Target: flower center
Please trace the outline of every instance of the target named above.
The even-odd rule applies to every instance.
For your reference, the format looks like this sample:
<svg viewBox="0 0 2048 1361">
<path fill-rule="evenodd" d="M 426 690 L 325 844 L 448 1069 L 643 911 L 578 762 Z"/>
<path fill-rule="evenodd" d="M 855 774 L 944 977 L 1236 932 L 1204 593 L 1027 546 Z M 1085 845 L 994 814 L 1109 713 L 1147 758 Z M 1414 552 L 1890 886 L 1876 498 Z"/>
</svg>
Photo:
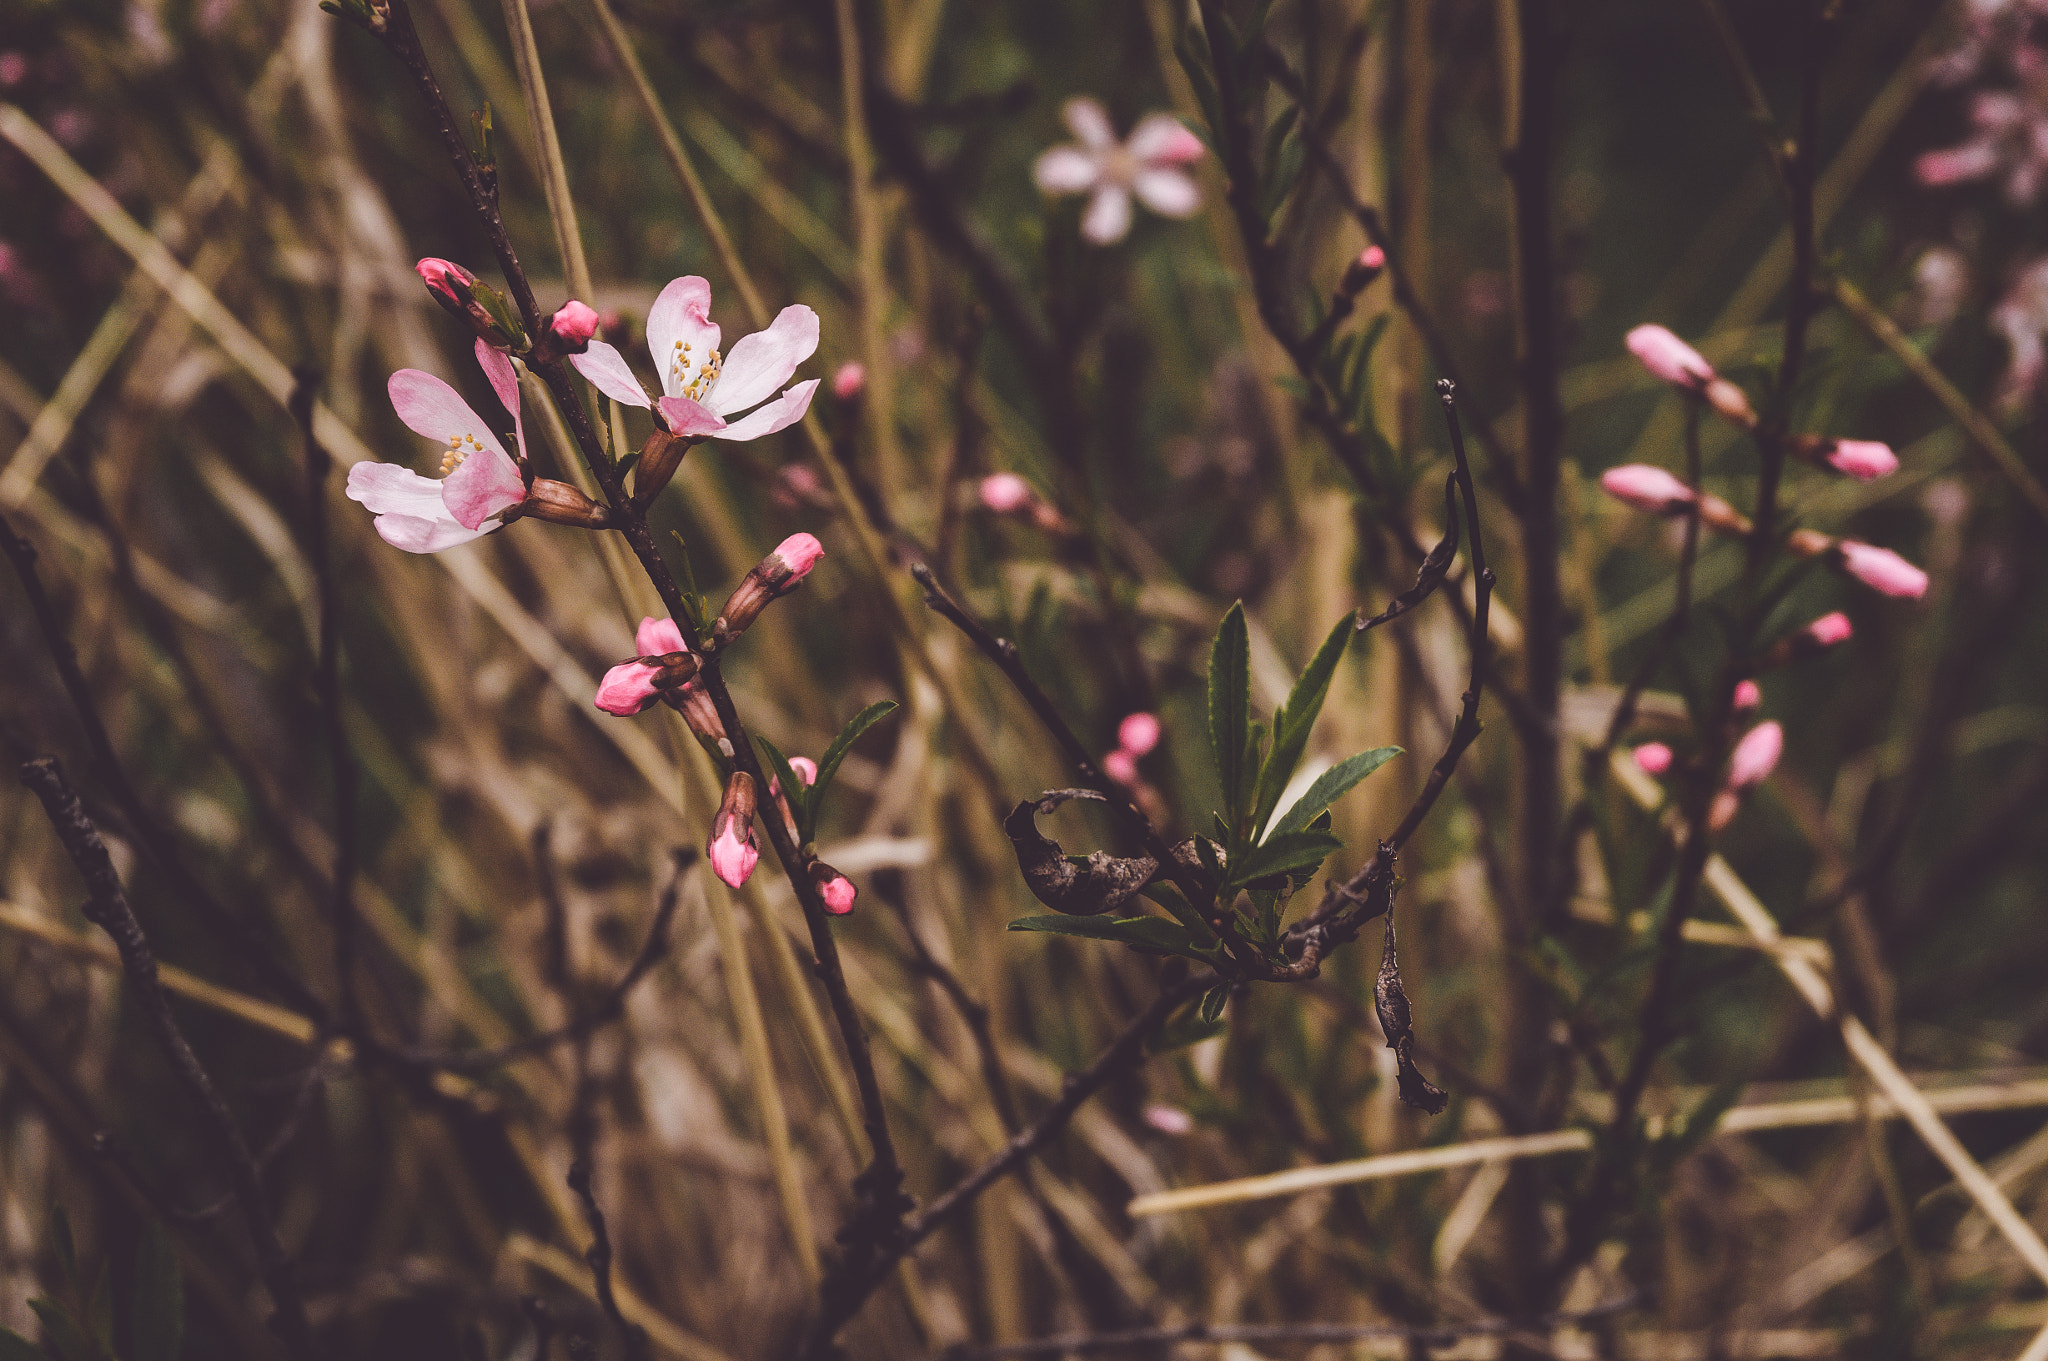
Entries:
<svg viewBox="0 0 2048 1361">
<path fill-rule="evenodd" d="M 450 438 L 448 450 L 444 452 L 440 472 L 443 478 L 453 472 L 470 453 L 482 452 L 484 446 L 474 434 L 462 434 Z"/>
<path fill-rule="evenodd" d="M 715 384 L 722 369 L 723 358 L 719 350 L 713 347 L 704 356 L 692 358 L 692 344 L 679 340 L 674 343 L 671 360 L 670 375 L 681 396 L 700 403 Z"/>
</svg>

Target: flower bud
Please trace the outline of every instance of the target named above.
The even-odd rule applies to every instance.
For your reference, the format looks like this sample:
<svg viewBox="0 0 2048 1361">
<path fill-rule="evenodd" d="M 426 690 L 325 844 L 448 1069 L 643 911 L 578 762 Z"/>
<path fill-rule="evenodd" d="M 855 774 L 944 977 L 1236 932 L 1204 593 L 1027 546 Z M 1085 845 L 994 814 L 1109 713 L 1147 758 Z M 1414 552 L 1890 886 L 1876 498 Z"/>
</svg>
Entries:
<svg viewBox="0 0 2048 1361">
<path fill-rule="evenodd" d="M 549 322 L 550 332 L 563 342 L 569 352 L 578 352 L 586 347 L 599 328 L 599 318 L 595 310 L 580 301 L 570 300 L 554 313 Z"/>
<path fill-rule="evenodd" d="M 550 479 L 536 478 L 528 489 L 527 496 L 516 508 L 516 517 L 538 519 L 547 522 L 591 529 L 603 529 L 611 526 L 611 515 L 607 508 L 594 501 L 572 485 Z M 505 519 L 516 518 L 509 512 Z"/>
<path fill-rule="evenodd" d="M 1120 748 L 1107 753 L 1101 760 L 1101 769 L 1108 778 L 1119 784 L 1127 786 L 1135 785 L 1138 780 L 1136 756 L 1128 750 Z"/>
<path fill-rule="evenodd" d="M 1822 557 L 1834 551 L 1836 540 L 1818 531 L 1802 528 L 1793 531 L 1786 537 L 1785 548 L 1793 555 L 1806 558 Z"/>
<path fill-rule="evenodd" d="M 1753 429 L 1758 423 L 1758 418 L 1746 395 L 1740 387 L 1726 379 L 1716 377 L 1705 384 L 1703 394 L 1709 406 L 1726 419 L 1746 429 Z"/>
<path fill-rule="evenodd" d="M 443 259 L 429 257 L 417 261 L 415 270 L 438 302 L 453 315 L 468 317 L 468 287 L 477 281 L 475 275 L 458 265 Z"/>
<path fill-rule="evenodd" d="M 1645 324 L 1633 328 L 1626 336 L 1627 347 L 1653 376 L 1669 384 L 1697 392 L 1718 376 L 1705 359 L 1668 329 L 1659 325 Z"/>
<path fill-rule="evenodd" d="M 653 681 L 660 669 L 635 659 L 611 667 L 601 681 L 594 699 L 595 707 L 618 717 L 639 714 L 661 697 Z"/>
<path fill-rule="evenodd" d="M 767 604 L 796 589 L 823 555 L 822 544 L 809 533 L 798 533 L 789 537 L 750 571 L 726 603 L 714 627 L 714 634 L 723 642 L 738 636 L 756 619 Z"/>
<path fill-rule="evenodd" d="M 759 860 L 753 824 L 756 808 L 755 790 L 752 778 L 744 772 L 734 772 L 728 779 L 721 804 L 713 822 L 706 854 L 718 878 L 732 888 L 739 888 L 747 881 Z"/>
<path fill-rule="evenodd" d="M 682 716 L 702 747 L 725 760 L 733 759 L 734 750 L 715 705 L 702 686 L 689 682 L 677 688 L 660 690 L 659 698 Z"/>
<path fill-rule="evenodd" d="M 1601 477 L 1602 488 L 1611 496 L 1639 510 L 1657 514 L 1677 514 L 1689 508 L 1696 499 L 1695 493 L 1685 482 L 1663 469 L 1643 464 L 1631 464 L 1608 469 Z"/>
<path fill-rule="evenodd" d="M 797 820 L 787 792 L 781 787 L 779 776 L 771 774 L 769 778 L 769 794 L 779 809 L 793 841 L 801 839 Z M 803 787 L 808 787 L 816 782 L 817 772 L 816 763 L 804 756 L 787 758 L 792 773 Z"/>
<path fill-rule="evenodd" d="M 1013 514 L 1030 505 L 1036 497 L 1026 480 L 1014 473 L 1003 472 L 991 475 L 983 479 L 979 487 L 979 496 L 984 506 L 997 514 Z"/>
<path fill-rule="evenodd" d="M 1751 729 L 1737 744 L 1730 757 L 1724 785 L 1729 790 L 1739 792 L 1753 788 L 1769 775 L 1782 755 L 1784 738 L 1782 726 L 1777 721 L 1767 721 Z"/>
<path fill-rule="evenodd" d="M 1720 533 L 1736 537 L 1747 537 L 1752 531 L 1753 527 L 1750 521 L 1725 500 L 1711 494 L 1704 493 L 1699 496 L 1698 513 L 1701 524 Z"/>
<path fill-rule="evenodd" d="M 1182 1108 L 1161 1103 L 1152 1103 L 1144 1106 L 1141 1116 L 1145 1123 L 1157 1132 L 1173 1137 L 1183 1136 L 1193 1131 L 1195 1124 L 1194 1117 Z"/>
<path fill-rule="evenodd" d="M 1796 437 L 1790 441 L 1790 450 L 1797 456 L 1862 482 L 1869 482 L 1895 472 L 1900 463 L 1889 445 L 1877 441 L 1855 440 L 1829 440 L 1809 435 Z"/>
<path fill-rule="evenodd" d="M 849 362 L 842 365 L 834 374 L 831 386 L 835 397 L 842 402 L 851 401 L 859 397 L 863 393 L 866 381 L 865 367 L 857 362 Z"/>
<path fill-rule="evenodd" d="M 808 867 L 810 876 L 827 912 L 833 915 L 846 915 L 852 911 L 858 890 L 843 874 L 821 861 L 814 861 Z"/>
<path fill-rule="evenodd" d="M 634 487 L 632 501 L 636 509 L 645 509 L 674 476 L 691 444 L 690 440 L 677 437 L 657 428 L 643 445 L 634 472 Z"/>
<path fill-rule="evenodd" d="M 1138 758 L 1146 755 L 1156 748 L 1161 736 L 1161 726 L 1156 716 L 1148 712 L 1140 711 L 1126 716 L 1119 725 L 1118 734 L 1120 746 Z"/>
<path fill-rule="evenodd" d="M 1927 574 L 1892 551 L 1852 540 L 1842 540 L 1835 546 L 1842 568 L 1862 583 L 1887 596 L 1917 599 L 1924 595 L 1930 582 Z"/>
<path fill-rule="evenodd" d="M 1363 250 L 1355 262 L 1358 268 L 1375 273 L 1385 268 L 1386 258 L 1384 250 L 1377 245 L 1371 245 Z"/>
<path fill-rule="evenodd" d="M 1809 624 L 1799 636 L 1810 639 L 1813 644 L 1823 648 L 1835 646 L 1848 640 L 1853 634 L 1853 626 L 1846 614 L 1836 611 L 1823 616 Z"/>
<path fill-rule="evenodd" d="M 1733 692 L 1731 703 L 1733 711 L 1737 713 L 1746 713 L 1756 709 L 1760 706 L 1762 698 L 1760 687 L 1754 680 L 1744 679 L 1737 684 Z"/>
<path fill-rule="evenodd" d="M 1655 776 L 1661 776 L 1669 770 L 1674 760 L 1674 754 L 1668 745 L 1656 742 L 1641 744 L 1633 749 L 1632 756 L 1637 766 L 1646 773 Z"/>
</svg>

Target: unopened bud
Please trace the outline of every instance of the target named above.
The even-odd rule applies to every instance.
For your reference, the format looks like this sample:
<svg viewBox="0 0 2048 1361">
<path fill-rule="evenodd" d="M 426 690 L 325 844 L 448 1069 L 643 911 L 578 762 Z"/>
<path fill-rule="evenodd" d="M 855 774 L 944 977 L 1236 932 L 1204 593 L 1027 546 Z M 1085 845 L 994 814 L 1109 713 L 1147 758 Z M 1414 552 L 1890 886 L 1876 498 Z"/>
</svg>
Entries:
<svg viewBox="0 0 2048 1361">
<path fill-rule="evenodd" d="M 1677 514 L 1691 506 L 1697 498 L 1694 491 L 1682 480 L 1665 470 L 1652 465 L 1630 464 L 1609 469 L 1600 477 L 1602 489 L 1611 496 L 1636 509 L 1656 514 Z"/>
<path fill-rule="evenodd" d="M 1752 711 L 1759 707 L 1762 701 L 1760 686 L 1753 680 L 1745 679 L 1737 683 L 1732 695 L 1732 708 L 1734 712 L 1741 713 Z"/>
<path fill-rule="evenodd" d="M 1861 482 L 1869 482 L 1896 472 L 1899 462 L 1889 445 L 1878 441 L 1856 440 L 1833 440 L 1811 435 L 1799 435 L 1788 440 L 1788 449 L 1794 456 L 1850 477 Z"/>
<path fill-rule="evenodd" d="M 690 446 L 690 441 L 656 428 L 642 447 L 639 460 L 634 469 L 634 488 L 632 499 L 635 508 L 644 510 L 674 476 Z"/>
<path fill-rule="evenodd" d="M 813 860 L 808 868 L 810 876 L 827 912 L 833 915 L 846 915 L 852 911 L 858 891 L 848 878 L 824 862 Z"/>
<path fill-rule="evenodd" d="M 692 682 L 675 689 L 660 690 L 659 698 L 682 716 L 701 746 L 720 758 L 728 760 L 733 756 L 733 748 L 714 703 L 701 685 Z"/>
<path fill-rule="evenodd" d="M 1784 738 L 1782 726 L 1777 721 L 1766 721 L 1751 729 L 1737 744 L 1730 756 L 1725 783 L 1726 788 L 1736 791 L 1747 790 L 1761 783 L 1774 769 L 1783 752 Z"/>
<path fill-rule="evenodd" d="M 857 362 L 849 362 L 842 365 L 834 374 L 831 386 L 835 397 L 841 401 L 852 401 L 863 393 L 866 381 L 865 367 Z"/>
<path fill-rule="evenodd" d="M 453 315 L 466 317 L 468 313 L 468 287 L 476 281 L 476 276 L 460 266 L 443 259 L 429 257 L 417 261 L 415 270 L 438 302 Z"/>
<path fill-rule="evenodd" d="M 1702 493 L 1699 498 L 1697 512 L 1702 525 L 1717 532 L 1734 537 L 1747 537 L 1752 531 L 1753 527 L 1750 521 L 1725 500 L 1709 493 Z"/>
<path fill-rule="evenodd" d="M 1890 550 L 1851 540 L 1842 540 L 1836 547 L 1839 560 L 1844 570 L 1861 582 L 1884 595 L 1900 598 L 1920 599 L 1925 594 L 1930 580 L 1926 573 Z"/>
<path fill-rule="evenodd" d="M 753 824 L 756 808 L 756 795 L 752 778 L 744 772 L 734 772 L 729 778 L 707 842 L 707 858 L 718 878 L 732 888 L 739 888 L 748 880 L 759 859 Z"/>
<path fill-rule="evenodd" d="M 1836 646 L 1853 636 L 1853 626 L 1846 614 L 1836 611 L 1823 616 L 1811 623 L 1798 635 L 1809 639 L 1816 645 L 1823 648 Z"/>
<path fill-rule="evenodd" d="M 1745 393 L 1740 387 L 1726 379 L 1716 377 L 1705 384 L 1702 393 L 1709 406 L 1726 419 L 1747 429 L 1752 429 L 1758 424 L 1758 418 Z"/>
<path fill-rule="evenodd" d="M 531 352 L 530 362 L 537 364 L 550 363 L 572 354 L 580 354 L 586 351 L 599 326 L 598 314 L 586 304 L 571 299 L 548 318 L 545 331 Z"/>
<path fill-rule="evenodd" d="M 1802 528 L 1788 534 L 1785 543 L 1787 551 L 1798 557 L 1809 558 L 1821 557 L 1832 552 L 1836 545 L 1836 539 L 1819 531 Z"/>
<path fill-rule="evenodd" d="M 508 513 L 505 519 L 528 518 L 588 529 L 604 529 L 611 525 L 610 511 L 569 484 L 549 479 L 536 478 L 531 485 L 524 500 L 516 506 L 516 514 Z"/>
<path fill-rule="evenodd" d="M 1386 267 L 1386 254 L 1379 245 L 1371 245 L 1364 249 L 1357 258 L 1356 265 L 1360 269 L 1376 273 Z"/>
<path fill-rule="evenodd" d="M 823 553 L 821 542 L 808 533 L 799 533 L 788 538 L 751 570 L 726 603 L 714 627 L 714 633 L 723 641 L 728 641 L 745 631 L 768 604 L 799 587 Z"/>
<path fill-rule="evenodd" d="M 1695 350 L 1662 325 L 1647 324 L 1635 327 L 1627 334 L 1626 345 L 1652 375 L 1669 384 L 1696 392 L 1717 377 L 1711 365 Z"/>
<path fill-rule="evenodd" d="M 1638 746 L 1631 752 L 1636 765 L 1647 774 L 1659 776 L 1667 772 L 1673 763 L 1674 755 L 1671 748 L 1664 743 L 1650 742 Z"/>
</svg>

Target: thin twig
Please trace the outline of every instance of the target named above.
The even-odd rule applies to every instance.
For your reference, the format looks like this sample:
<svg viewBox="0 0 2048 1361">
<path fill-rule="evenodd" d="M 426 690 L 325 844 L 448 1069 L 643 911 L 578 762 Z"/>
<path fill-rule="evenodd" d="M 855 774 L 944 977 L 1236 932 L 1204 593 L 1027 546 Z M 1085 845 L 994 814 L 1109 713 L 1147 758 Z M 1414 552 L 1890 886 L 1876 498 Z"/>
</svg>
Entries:
<svg viewBox="0 0 2048 1361">
<path fill-rule="evenodd" d="M 259 1269 L 275 1309 L 272 1322 L 292 1355 L 307 1360 L 315 1355 L 309 1322 L 290 1261 L 268 1213 L 257 1165 L 239 1128 L 206 1071 L 180 1030 L 158 976 L 155 955 L 125 896 L 125 892 L 105 846 L 54 757 L 42 757 L 21 766 L 21 781 L 38 796 L 61 844 L 86 883 L 89 896 L 83 915 L 107 933 L 118 949 L 130 988 L 145 1022 L 178 1079 L 210 1128 L 214 1150 L 228 1174 L 259 1261 Z"/>
<path fill-rule="evenodd" d="M 600 1306 L 619 1334 L 627 1361 L 644 1361 L 648 1354 L 648 1339 L 645 1329 L 625 1318 L 616 1299 L 612 1282 L 613 1250 L 605 1217 L 593 1193 L 590 1163 L 580 1158 L 569 1169 L 567 1183 L 581 1201 L 593 1241 L 586 1254 Z"/>
</svg>

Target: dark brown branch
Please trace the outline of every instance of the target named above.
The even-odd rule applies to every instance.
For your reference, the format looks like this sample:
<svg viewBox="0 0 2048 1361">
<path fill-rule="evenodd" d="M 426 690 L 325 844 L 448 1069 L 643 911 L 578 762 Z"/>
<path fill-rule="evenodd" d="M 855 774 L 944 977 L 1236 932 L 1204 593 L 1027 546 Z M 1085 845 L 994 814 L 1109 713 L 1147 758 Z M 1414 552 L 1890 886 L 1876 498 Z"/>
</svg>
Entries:
<svg viewBox="0 0 2048 1361">
<path fill-rule="evenodd" d="M 569 1169 L 567 1183 L 579 1198 L 593 1239 L 585 1257 L 593 1273 L 595 1291 L 601 1308 L 619 1334 L 626 1361 L 644 1361 L 648 1355 L 648 1341 L 645 1330 L 625 1318 L 617 1303 L 612 1280 L 613 1250 L 605 1217 L 595 1198 L 591 1183 L 591 1170 L 588 1162 L 578 1159 Z"/>
<path fill-rule="evenodd" d="M 38 796 L 61 844 L 86 883 L 89 897 L 83 914 L 109 936 L 118 951 L 130 989 L 144 1021 L 180 1083 L 210 1129 L 212 1146 L 229 1178 L 258 1257 L 259 1269 L 275 1309 L 272 1322 L 293 1357 L 310 1359 L 315 1353 L 309 1322 L 290 1261 L 269 1216 L 257 1166 L 238 1125 L 179 1028 L 159 978 L 156 956 L 132 910 L 105 846 L 53 756 L 25 762 L 20 771 L 22 783 Z"/>
</svg>

